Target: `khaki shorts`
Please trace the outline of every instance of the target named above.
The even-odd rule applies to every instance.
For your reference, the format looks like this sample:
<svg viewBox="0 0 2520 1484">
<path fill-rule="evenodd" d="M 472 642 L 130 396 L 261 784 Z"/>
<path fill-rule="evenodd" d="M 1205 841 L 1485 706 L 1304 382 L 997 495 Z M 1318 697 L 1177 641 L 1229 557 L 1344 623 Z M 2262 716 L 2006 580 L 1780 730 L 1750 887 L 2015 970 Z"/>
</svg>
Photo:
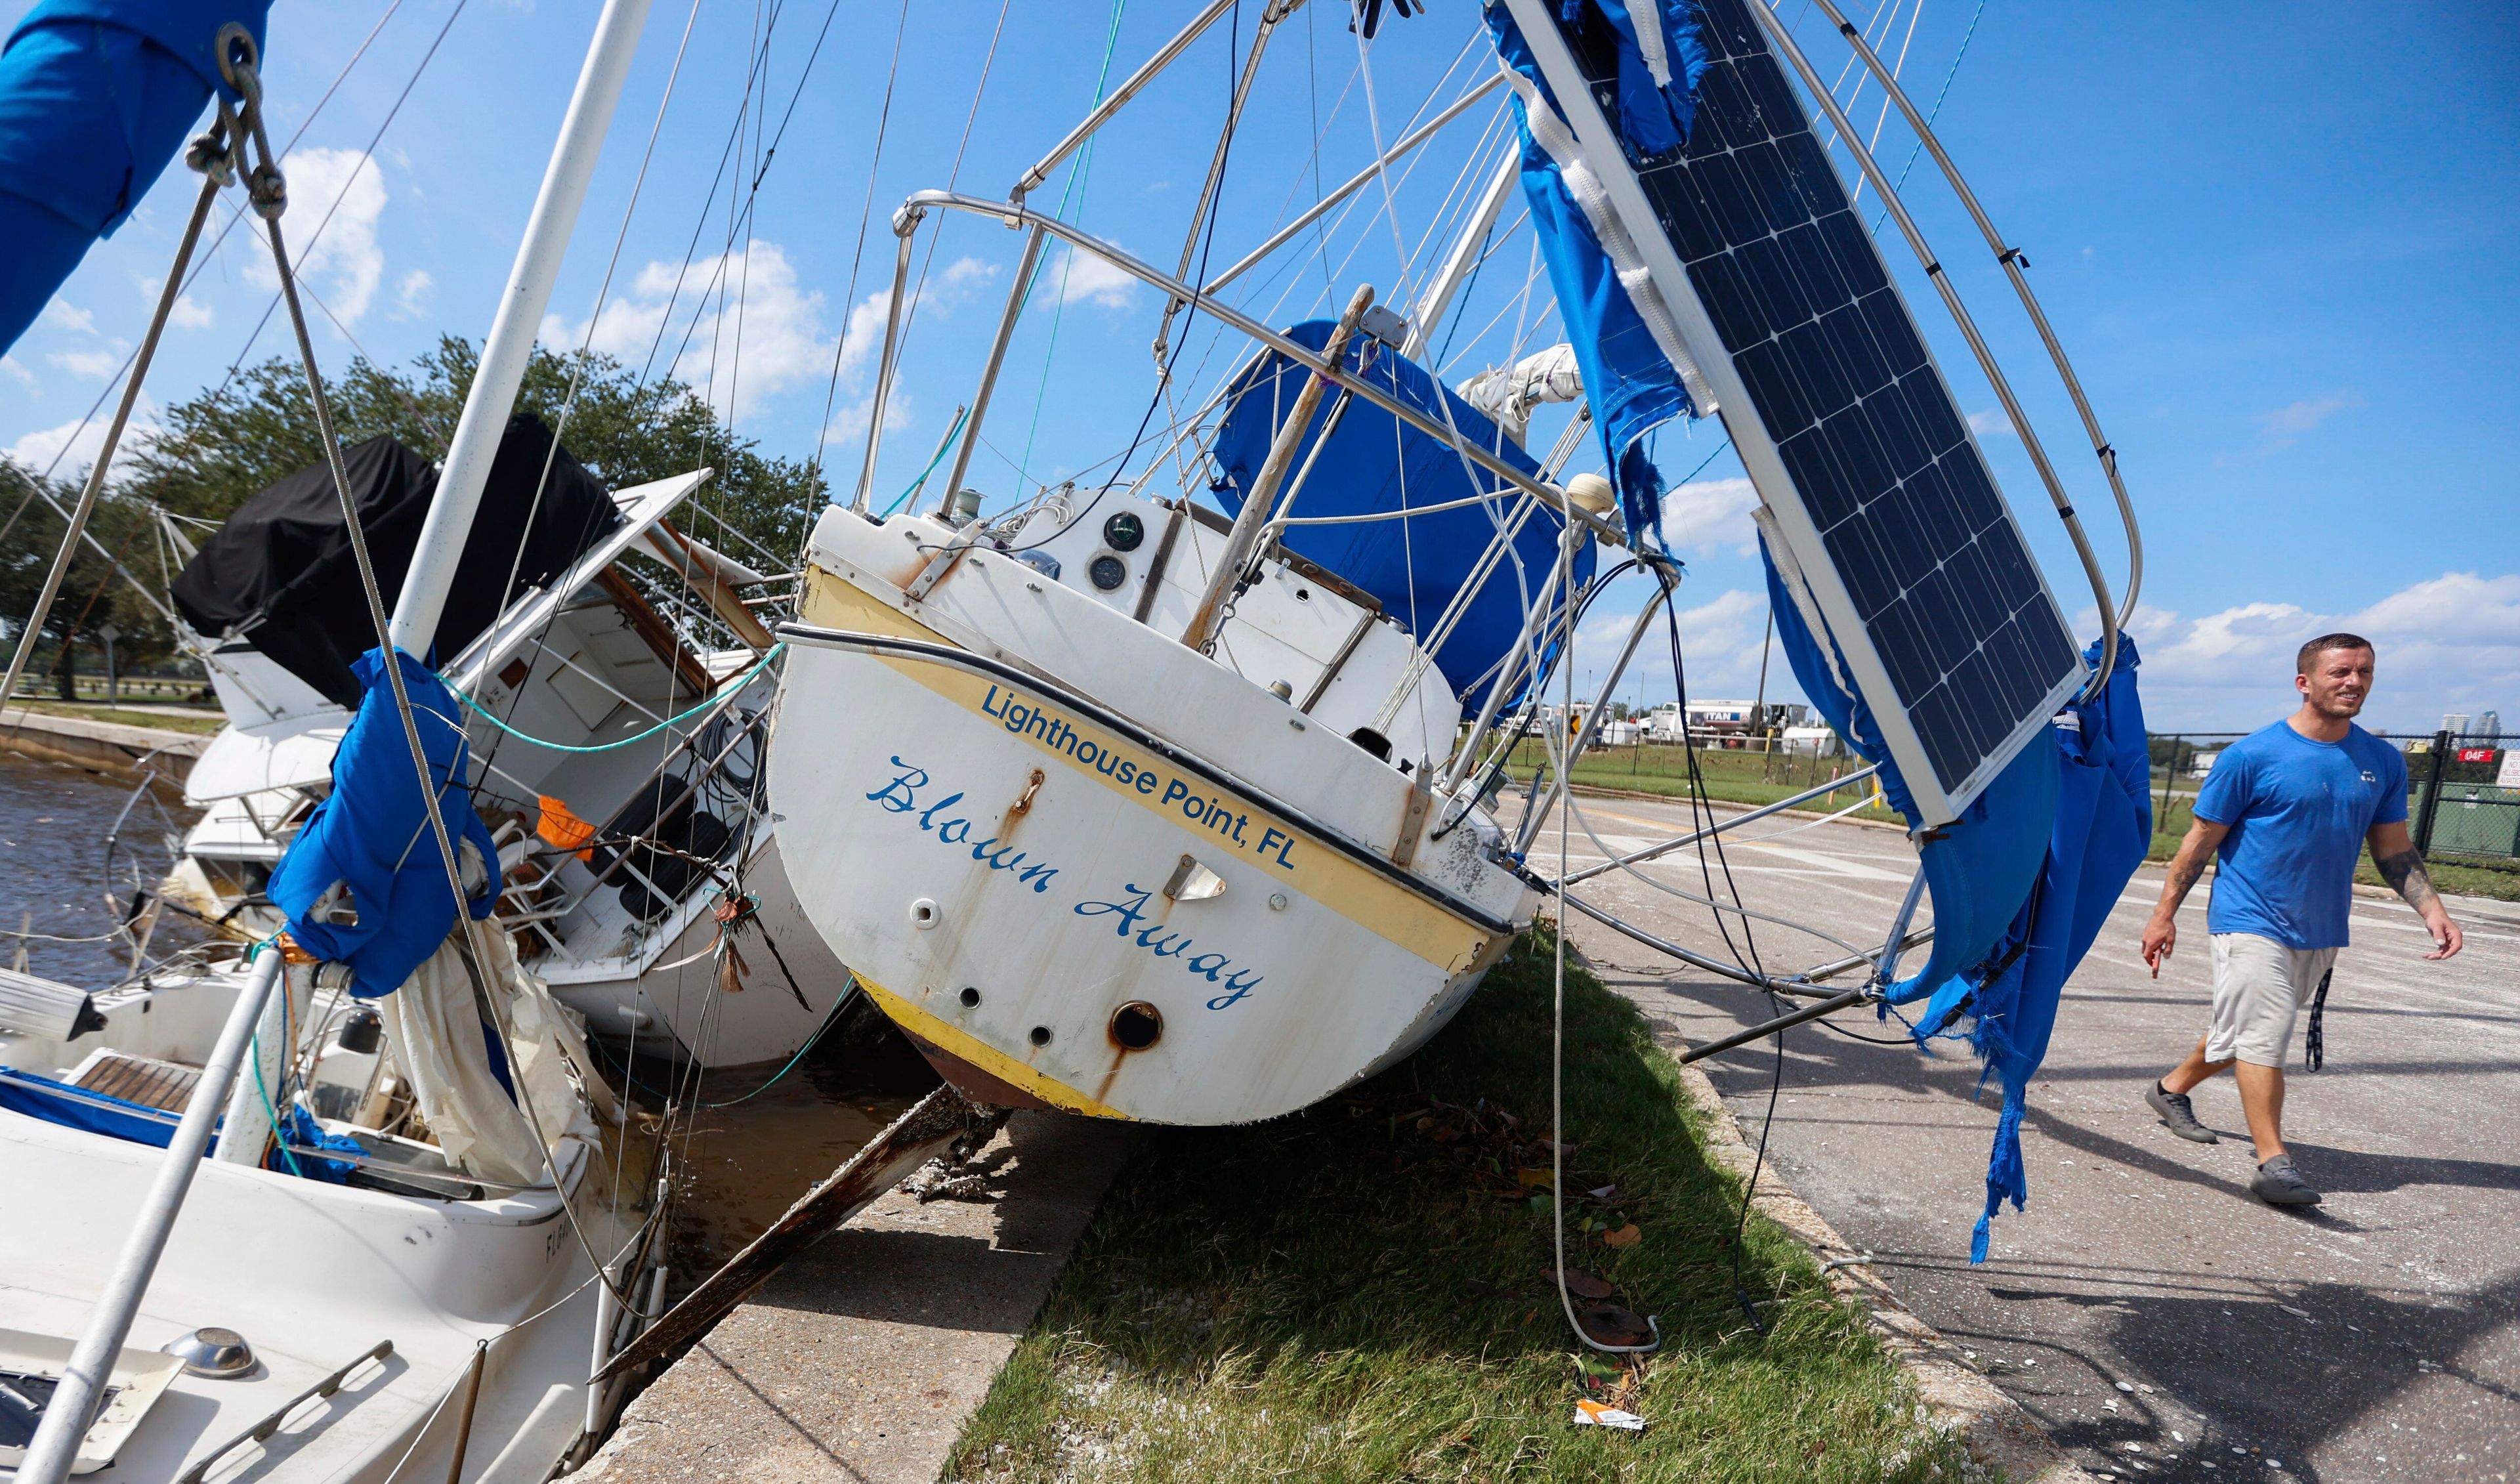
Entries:
<svg viewBox="0 0 2520 1484">
<path fill-rule="evenodd" d="M 2209 1061 L 2240 1060 L 2262 1066 L 2282 1067 L 2299 1009 L 2311 1003 L 2335 960 L 2338 949 L 2296 950 L 2259 935 L 2239 933 L 2211 934 L 2214 974 L 2213 1010 L 2204 1055 Z"/>
</svg>

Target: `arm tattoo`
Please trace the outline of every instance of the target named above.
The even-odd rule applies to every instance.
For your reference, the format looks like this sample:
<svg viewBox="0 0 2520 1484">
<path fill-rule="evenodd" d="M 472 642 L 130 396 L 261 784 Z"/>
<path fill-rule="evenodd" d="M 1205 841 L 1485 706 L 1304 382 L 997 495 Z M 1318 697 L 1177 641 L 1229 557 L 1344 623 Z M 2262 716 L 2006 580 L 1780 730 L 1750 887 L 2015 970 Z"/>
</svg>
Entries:
<svg viewBox="0 0 2520 1484">
<path fill-rule="evenodd" d="M 2419 913 L 2440 900 L 2420 857 L 2413 849 L 2408 849 L 2376 861 L 2377 869 L 2389 885 Z"/>
<path fill-rule="evenodd" d="M 2174 912 L 2204 875 L 2211 857 L 2211 852 L 2191 853 L 2182 849 L 2171 864 L 2166 884 L 2167 898 Z"/>
</svg>

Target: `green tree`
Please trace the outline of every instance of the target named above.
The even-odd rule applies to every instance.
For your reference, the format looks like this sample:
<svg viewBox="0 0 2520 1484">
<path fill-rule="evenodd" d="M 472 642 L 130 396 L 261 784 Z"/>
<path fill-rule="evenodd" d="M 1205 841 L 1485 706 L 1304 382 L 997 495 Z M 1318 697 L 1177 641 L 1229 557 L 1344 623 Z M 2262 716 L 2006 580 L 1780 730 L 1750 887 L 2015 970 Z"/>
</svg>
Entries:
<svg viewBox="0 0 2520 1484">
<path fill-rule="evenodd" d="M 104 653 L 98 631 L 111 622 L 119 634 L 114 652 L 124 671 L 160 663 L 172 653 L 172 633 L 148 602 L 115 576 L 111 563 L 83 541 L 73 556 L 43 629 L 43 640 L 26 672 L 39 685 L 49 676 L 64 699 L 72 698 L 78 668 L 102 669 Z M 13 647 L 60 549 L 65 523 L 36 494 L 38 476 L 0 459 L 0 615 L 5 615 L 7 642 Z M 118 499 L 101 499 L 89 526 L 97 538 L 126 568 L 158 590 L 173 573 L 161 561 L 159 537 L 146 509 Z M 55 480 L 43 486 L 65 510 L 80 495 L 78 486 Z"/>
<path fill-rule="evenodd" d="M 708 466 L 717 472 L 698 498 L 706 510 L 773 553 L 792 552 L 826 486 L 804 462 L 763 456 L 752 440 L 734 436 L 691 387 L 670 378 L 645 382 L 610 356 L 589 355 L 572 400 L 569 393 L 576 358 L 537 346 L 530 359 L 515 405 L 560 429 L 564 447 L 609 485 L 620 488 Z M 127 493 L 201 518 L 221 519 L 252 493 L 322 459 L 304 381 L 294 362 L 274 358 L 165 413 L 159 436 L 136 458 Z M 401 372 L 383 370 L 359 357 L 326 389 L 343 445 L 386 433 L 432 458 L 443 459 L 477 366 L 477 351 L 468 340 L 448 336 Z"/>
<path fill-rule="evenodd" d="M 575 357 L 537 346 L 529 361 L 516 405 L 560 429 L 564 447 L 607 483 L 617 489 L 705 467 L 716 472 L 693 500 L 706 514 L 690 519 L 695 534 L 756 565 L 787 565 L 825 496 L 826 484 L 811 464 L 760 454 L 753 440 L 735 436 L 689 385 L 669 378 L 646 382 L 610 356 L 588 356 L 581 370 Z M 274 357 L 166 410 L 155 438 L 126 452 L 91 524 L 101 542 L 160 599 L 182 557 L 163 550 L 155 511 L 210 522 L 222 521 L 256 491 L 323 460 L 307 387 L 295 361 Z M 477 349 L 451 335 L 398 371 L 356 358 L 325 386 L 343 446 L 386 433 L 433 459 L 443 459 L 477 366 Z M 116 649 L 133 663 L 161 658 L 173 651 L 173 634 L 150 604 L 113 579 L 107 562 L 83 544 L 44 630 L 55 648 L 74 629 L 85 644 L 109 618 L 127 636 Z M 25 498 L 36 474 L 0 460 L 0 521 L 23 503 L 23 513 L 0 537 L 0 605 L 13 633 L 30 608 L 59 547 L 63 523 L 42 502 Z M 65 509 L 76 500 L 77 488 L 58 481 L 50 487 Z"/>
</svg>

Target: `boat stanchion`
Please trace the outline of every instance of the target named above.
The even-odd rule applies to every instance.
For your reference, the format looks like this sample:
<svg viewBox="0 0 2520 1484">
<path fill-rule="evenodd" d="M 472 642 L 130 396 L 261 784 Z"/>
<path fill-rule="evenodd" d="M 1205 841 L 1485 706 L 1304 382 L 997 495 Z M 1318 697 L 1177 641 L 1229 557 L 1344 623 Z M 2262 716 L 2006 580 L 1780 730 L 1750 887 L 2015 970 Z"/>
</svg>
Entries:
<svg viewBox="0 0 2520 1484">
<path fill-rule="evenodd" d="M 1732 1035 L 1686 1052 L 1678 1058 L 1685 1064 L 1729 1051 L 1873 998 L 1877 992 L 1872 986 L 1867 985 L 1807 1005 L 1777 1018 L 1746 1028 Z"/>
<path fill-rule="evenodd" d="M 482 1376 L 486 1364 L 488 1340 L 476 1341 L 476 1349 L 469 1368 L 463 1404 L 460 1414 L 446 1484 L 460 1484 L 476 1408 Z"/>
</svg>

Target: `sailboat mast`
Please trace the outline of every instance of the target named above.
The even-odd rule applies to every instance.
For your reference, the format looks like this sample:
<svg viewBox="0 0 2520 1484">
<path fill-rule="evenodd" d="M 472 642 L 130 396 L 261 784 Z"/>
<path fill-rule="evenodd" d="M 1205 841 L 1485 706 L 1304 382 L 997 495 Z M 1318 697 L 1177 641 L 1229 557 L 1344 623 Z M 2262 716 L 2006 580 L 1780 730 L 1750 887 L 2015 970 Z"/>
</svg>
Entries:
<svg viewBox="0 0 2520 1484">
<path fill-rule="evenodd" d="M 502 296 L 390 622 L 391 643 L 408 653 L 424 655 L 433 637 L 482 492 L 651 6 L 651 0 L 607 0 Z"/>
</svg>

